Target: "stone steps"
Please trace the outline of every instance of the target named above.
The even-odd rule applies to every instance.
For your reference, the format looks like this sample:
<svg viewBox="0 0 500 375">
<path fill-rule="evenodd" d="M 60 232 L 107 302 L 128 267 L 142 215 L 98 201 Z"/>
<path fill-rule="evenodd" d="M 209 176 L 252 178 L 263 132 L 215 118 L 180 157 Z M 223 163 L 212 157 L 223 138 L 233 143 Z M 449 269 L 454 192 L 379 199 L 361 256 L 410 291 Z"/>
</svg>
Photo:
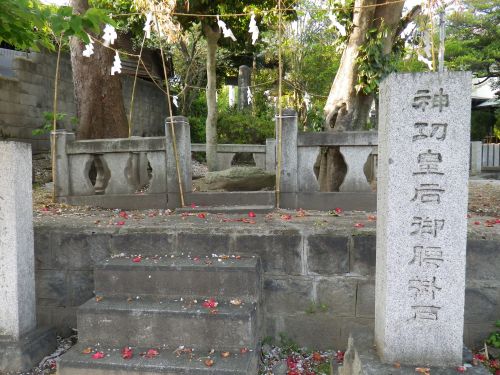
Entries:
<svg viewBox="0 0 500 375">
<path fill-rule="evenodd" d="M 216 296 L 222 298 L 239 298 L 246 301 L 256 301 L 260 288 L 260 281 L 259 274 L 260 262 L 259 258 L 231 258 L 226 259 L 201 257 L 197 258 L 143 258 L 140 263 L 135 263 L 129 258 L 115 258 L 97 266 L 94 271 L 96 295 L 123 297 L 152 296 L 188 298 L 189 297 L 202 297 L 206 298 Z"/>
<path fill-rule="evenodd" d="M 97 344 L 114 346 L 122 344 L 136 346 L 159 346 L 163 345 L 176 347 L 180 345 L 218 348 L 223 347 L 229 348 L 253 347 L 257 344 L 256 339 L 256 303 L 246 303 L 238 307 L 230 305 L 229 301 L 218 301 L 218 306 L 214 309 L 202 307 L 203 300 L 198 299 L 196 304 L 191 303 L 189 299 L 173 301 L 166 299 L 156 299 L 148 298 L 132 299 L 130 303 L 126 299 L 105 298 L 99 302 L 94 299 L 90 300 L 79 308 L 77 316 L 79 335 L 79 341 L 91 345 Z"/>
<path fill-rule="evenodd" d="M 229 205 L 215 205 L 205 206 L 187 207 L 175 209 L 177 213 L 198 213 L 203 212 L 216 214 L 218 213 L 231 215 L 232 214 L 247 214 L 250 212 L 257 214 L 266 214 L 275 210 L 275 205 L 233 205 L 227 204 Z"/>
<path fill-rule="evenodd" d="M 88 301 L 78 309 L 77 316 L 79 343 L 61 358 L 58 367 L 58 375 L 178 374 L 256 374 L 258 369 L 259 323 L 259 309 L 261 301 L 261 265 L 259 257 L 173 257 L 143 257 L 139 259 L 132 256 L 121 256 L 105 260 L 94 268 L 96 297 Z M 129 346 L 134 348 L 134 354 L 152 348 L 159 349 L 160 355 L 152 359 L 145 358 L 136 354 L 132 360 L 121 359 L 120 349 Z M 194 349 L 195 358 L 190 360 L 183 354 L 178 358 L 173 352 L 180 346 Z M 106 358 L 92 360 L 91 355 L 83 353 L 83 349 L 88 347 L 105 352 Z M 214 353 L 209 356 L 215 360 L 214 366 L 207 366 L 204 362 L 212 348 Z M 216 307 L 203 306 L 203 302 L 213 298 L 217 303 Z M 220 356 L 222 350 L 232 353 L 227 359 Z M 243 347 L 253 349 L 245 354 L 239 353 Z"/>
<path fill-rule="evenodd" d="M 182 354 L 178 356 L 174 353 L 175 349 L 163 350 L 158 350 L 159 354 L 156 358 L 147 358 L 138 354 L 146 352 L 149 348 L 133 348 L 133 357 L 129 360 L 124 360 L 120 353 L 121 348 L 99 348 L 107 355 L 102 359 L 92 359 L 90 354 L 81 354 L 86 346 L 78 343 L 72 350 L 65 355 L 58 367 L 58 375 L 139 375 L 150 374 L 175 375 L 179 374 L 206 375 L 232 374 L 237 375 L 257 374 L 258 358 L 254 350 L 246 353 L 236 352 L 230 352 L 229 358 L 222 358 L 220 352 L 209 354 L 208 350 L 193 351 L 193 356 L 191 360 L 188 354 Z M 213 359 L 214 363 L 210 368 L 204 362 L 209 358 Z"/>
</svg>

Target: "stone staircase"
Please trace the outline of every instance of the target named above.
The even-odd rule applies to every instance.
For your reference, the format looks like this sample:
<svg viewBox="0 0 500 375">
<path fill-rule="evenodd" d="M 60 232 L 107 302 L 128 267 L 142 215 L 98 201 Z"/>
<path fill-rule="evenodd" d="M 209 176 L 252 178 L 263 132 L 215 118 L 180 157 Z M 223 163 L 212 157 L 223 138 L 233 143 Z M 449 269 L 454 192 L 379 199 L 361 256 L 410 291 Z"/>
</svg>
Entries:
<svg viewBox="0 0 500 375">
<path fill-rule="evenodd" d="M 94 271 L 96 296 L 80 307 L 78 313 L 78 344 L 62 357 L 58 365 L 58 375 L 179 374 L 257 374 L 258 366 L 261 289 L 261 266 L 259 258 L 222 257 L 154 257 L 146 258 L 123 256 L 110 259 L 97 266 Z M 132 349 L 132 358 L 124 359 L 121 351 L 128 346 Z M 99 351 L 105 356 L 99 359 L 92 358 Z"/>
</svg>

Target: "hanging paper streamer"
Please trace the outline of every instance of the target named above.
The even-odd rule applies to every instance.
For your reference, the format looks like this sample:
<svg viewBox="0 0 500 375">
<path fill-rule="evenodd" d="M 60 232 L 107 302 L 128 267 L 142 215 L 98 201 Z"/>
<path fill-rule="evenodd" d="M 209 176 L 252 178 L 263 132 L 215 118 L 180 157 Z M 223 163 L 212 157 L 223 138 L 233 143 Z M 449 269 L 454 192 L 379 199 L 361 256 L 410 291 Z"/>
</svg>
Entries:
<svg viewBox="0 0 500 375">
<path fill-rule="evenodd" d="M 347 35 L 346 30 L 344 26 L 338 22 L 337 18 L 336 17 L 333 13 L 330 13 L 329 16 L 328 16 L 331 22 L 331 27 L 334 27 L 339 31 L 340 35 L 345 36 Z"/>
<path fill-rule="evenodd" d="M 86 57 L 90 57 L 93 53 L 94 55 L 94 48 L 92 39 L 91 38 L 89 44 L 85 45 L 85 49 L 82 53 L 83 56 Z"/>
<path fill-rule="evenodd" d="M 121 62 L 118 51 L 117 50 L 114 58 L 114 62 L 113 65 L 111 69 L 111 75 L 115 75 L 115 73 L 121 73 L 121 69 L 122 67 Z"/>
<path fill-rule="evenodd" d="M 114 44 L 114 42 L 117 38 L 117 34 L 115 29 L 112 25 L 106 24 L 106 25 L 103 32 L 104 32 L 103 38 L 105 47 L 106 46 L 109 46 L 110 44 Z"/>
<path fill-rule="evenodd" d="M 252 103 L 253 97 L 250 87 L 248 87 L 247 90 L 247 103 L 250 105 Z"/>
<path fill-rule="evenodd" d="M 420 61 L 426 64 L 431 71 L 433 68 L 433 66 L 432 61 L 431 61 L 425 57 L 419 54 L 417 54 L 417 58 L 419 62 Z"/>
<path fill-rule="evenodd" d="M 146 38 L 149 39 L 151 38 L 151 24 L 153 19 L 153 15 L 150 11 L 147 15 L 147 17 L 144 28 L 142 29 L 144 30 L 146 34 Z"/>
<path fill-rule="evenodd" d="M 227 27 L 224 21 L 220 20 L 218 14 L 217 17 L 217 22 L 219 27 L 221 28 L 223 33 L 223 37 L 227 38 L 231 38 L 234 42 L 235 41 L 237 40 L 233 33 L 231 29 Z"/>
<path fill-rule="evenodd" d="M 248 32 L 252 34 L 252 45 L 255 45 L 255 43 L 258 39 L 259 35 L 259 31 L 256 20 L 255 19 L 255 15 L 253 14 L 252 13 Z"/>
<path fill-rule="evenodd" d="M 178 96 L 173 96 L 172 100 L 175 107 L 178 108 L 179 108 L 178 103 Z"/>
</svg>

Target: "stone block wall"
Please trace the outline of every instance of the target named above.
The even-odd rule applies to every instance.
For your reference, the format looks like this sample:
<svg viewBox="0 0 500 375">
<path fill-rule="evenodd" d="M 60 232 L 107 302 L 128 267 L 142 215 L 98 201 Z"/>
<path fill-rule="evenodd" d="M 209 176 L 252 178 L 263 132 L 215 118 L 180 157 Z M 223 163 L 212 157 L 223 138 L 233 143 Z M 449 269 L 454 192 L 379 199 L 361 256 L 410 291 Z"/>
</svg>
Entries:
<svg viewBox="0 0 500 375">
<path fill-rule="evenodd" d="M 5 138 L 14 139 L 31 143 L 34 153 L 45 152 L 49 150 L 50 146 L 47 135 L 33 136 L 31 132 L 44 124 L 43 113 L 52 111 L 53 102 L 54 78 L 56 66 L 56 54 L 24 53 L 0 49 L 0 139 Z M 138 78 L 134 103 L 133 122 L 133 135 L 144 136 L 162 135 L 164 120 L 167 114 L 165 96 L 153 83 Z M 70 59 L 68 55 L 61 57 L 58 90 L 58 112 L 68 114 L 61 123 L 68 130 L 72 130 L 71 118 L 76 116 L 76 109 Z M 133 82 L 133 77 L 127 76 L 122 76 L 122 83 L 124 102 L 128 116 Z"/>
<path fill-rule="evenodd" d="M 177 226 L 177 230 L 155 227 L 110 229 L 66 228 L 35 225 L 36 280 L 38 319 L 39 323 L 56 326 L 60 334 L 67 335 L 76 325 L 76 308 L 93 296 L 93 265 L 112 254 L 125 253 L 149 255 L 180 253 L 196 255 L 227 254 L 260 255 L 263 267 L 263 300 L 264 322 L 262 336 L 278 336 L 282 332 L 302 345 L 317 348 L 345 348 L 349 333 L 359 327 L 373 327 L 374 320 L 375 234 L 363 234 L 329 230 L 283 229 L 266 229 L 257 234 L 239 229 L 217 230 Z M 464 341 L 470 346 L 479 346 L 493 327 L 494 321 L 500 317 L 500 275 L 497 268 L 498 251 L 500 245 L 498 241 L 469 239 L 467 252 L 467 281 Z"/>
</svg>

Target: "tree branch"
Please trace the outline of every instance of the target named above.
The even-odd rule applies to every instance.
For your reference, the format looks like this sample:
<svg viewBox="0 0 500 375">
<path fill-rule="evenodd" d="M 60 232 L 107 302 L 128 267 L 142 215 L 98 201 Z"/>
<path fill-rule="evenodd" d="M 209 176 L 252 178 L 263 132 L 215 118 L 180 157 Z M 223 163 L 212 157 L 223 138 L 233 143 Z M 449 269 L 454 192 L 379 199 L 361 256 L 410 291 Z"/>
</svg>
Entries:
<svg viewBox="0 0 500 375">
<path fill-rule="evenodd" d="M 413 22 L 416 17 L 422 12 L 422 8 L 421 5 L 416 5 L 407 13 L 405 17 L 402 18 L 398 27 L 395 35 L 400 35 L 406 28 L 411 22 Z"/>
</svg>

